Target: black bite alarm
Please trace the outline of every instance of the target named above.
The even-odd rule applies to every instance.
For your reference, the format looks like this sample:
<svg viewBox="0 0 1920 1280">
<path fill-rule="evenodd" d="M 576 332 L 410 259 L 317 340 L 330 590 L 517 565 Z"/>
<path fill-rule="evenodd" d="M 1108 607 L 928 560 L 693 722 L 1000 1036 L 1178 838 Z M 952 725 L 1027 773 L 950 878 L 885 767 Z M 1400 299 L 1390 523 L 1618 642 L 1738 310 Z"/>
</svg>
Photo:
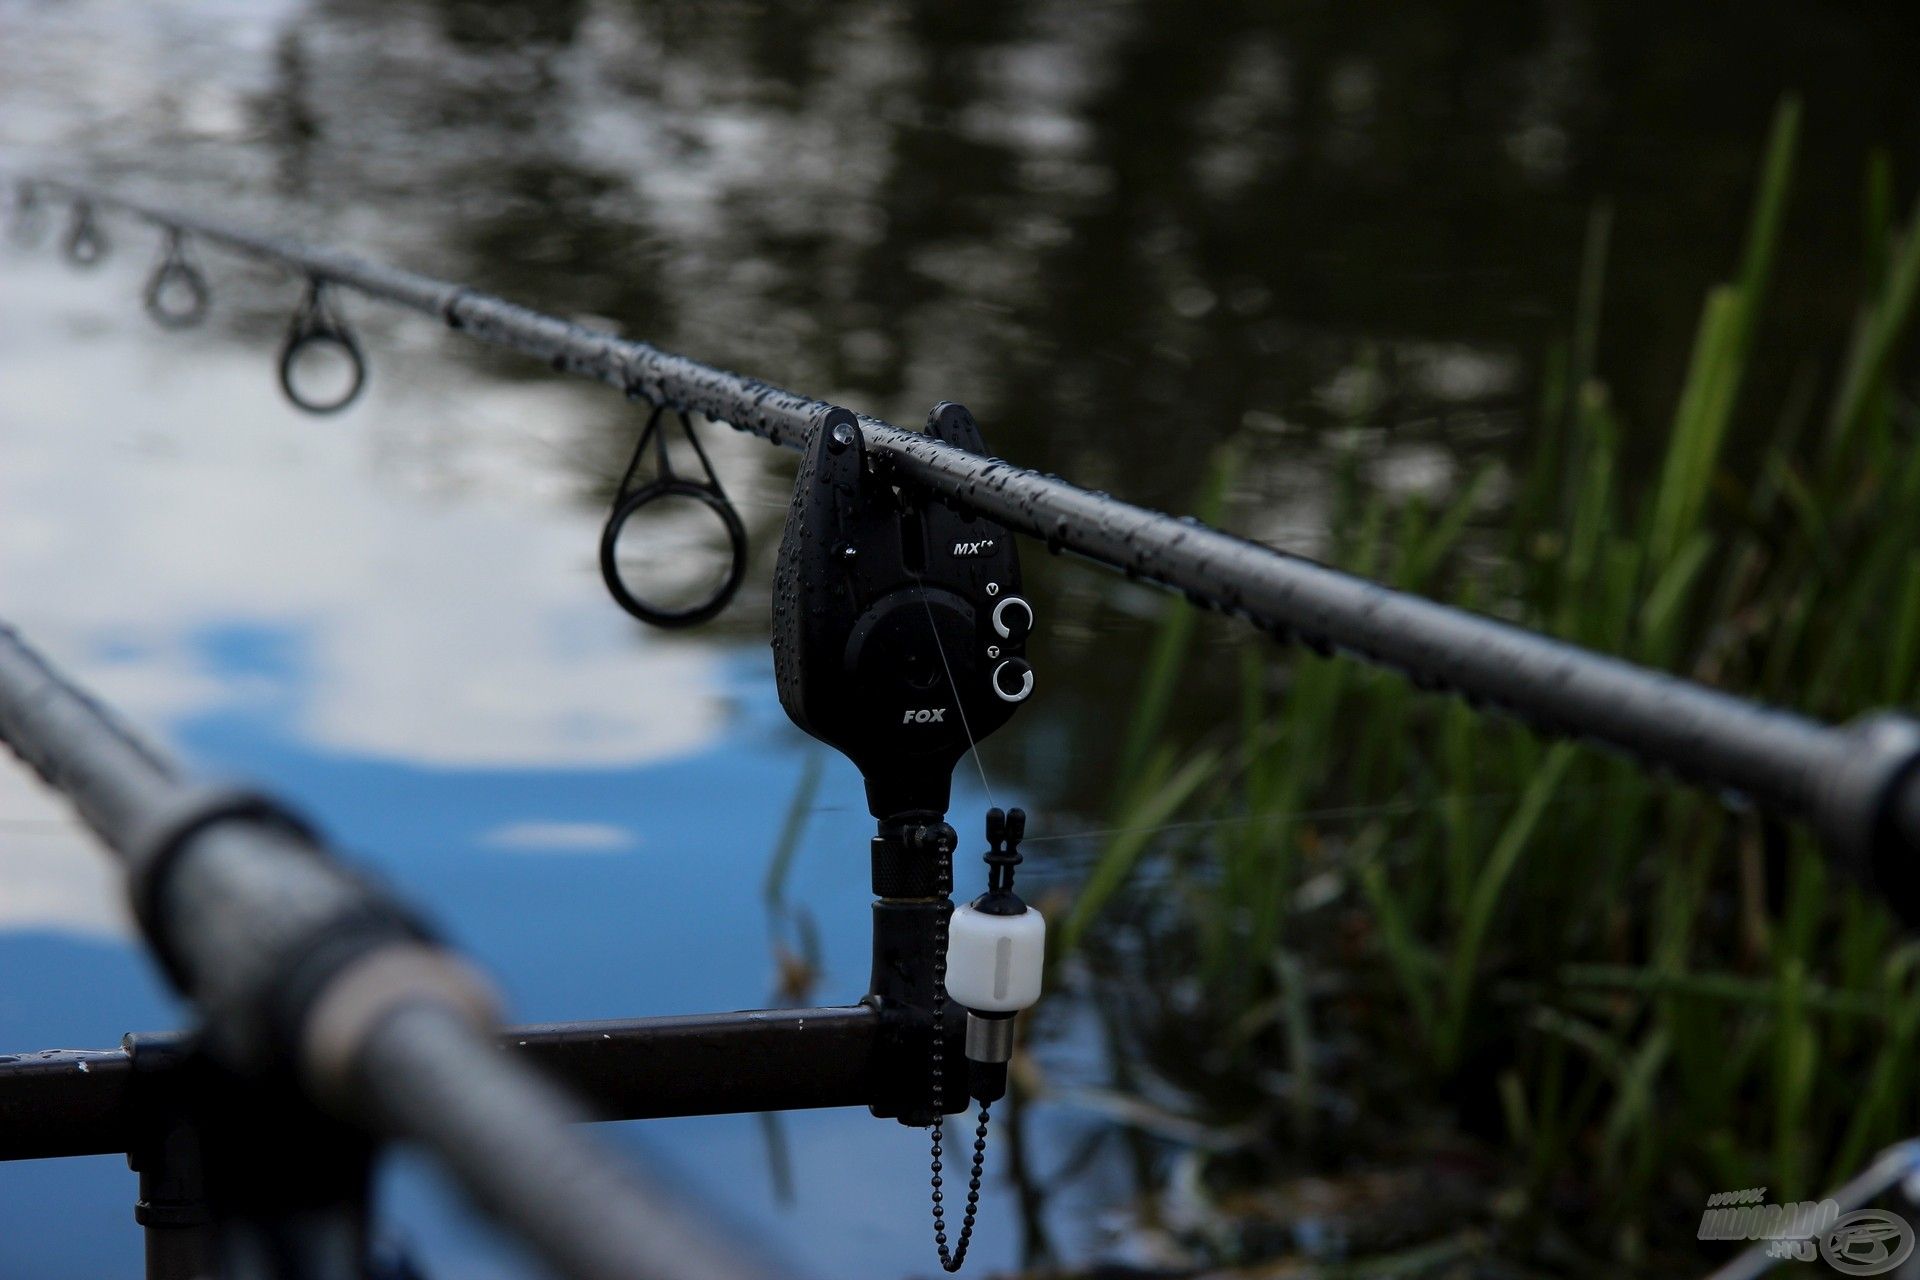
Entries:
<svg viewBox="0 0 1920 1280">
<path fill-rule="evenodd" d="M 772 639 L 781 704 L 799 728 L 846 754 L 864 774 L 870 811 L 879 819 L 914 812 L 946 813 L 953 769 L 967 749 L 1005 723 L 1034 690 L 1034 675 L 1023 654 L 1035 614 L 1022 595 L 1018 556 L 1008 531 L 987 518 L 960 511 L 920 489 L 902 491 L 875 470 L 854 415 L 835 409 L 816 427 L 797 477 L 775 572 Z M 928 434 L 974 453 L 985 453 L 981 431 L 964 406 L 942 402 L 929 415 Z"/>
</svg>

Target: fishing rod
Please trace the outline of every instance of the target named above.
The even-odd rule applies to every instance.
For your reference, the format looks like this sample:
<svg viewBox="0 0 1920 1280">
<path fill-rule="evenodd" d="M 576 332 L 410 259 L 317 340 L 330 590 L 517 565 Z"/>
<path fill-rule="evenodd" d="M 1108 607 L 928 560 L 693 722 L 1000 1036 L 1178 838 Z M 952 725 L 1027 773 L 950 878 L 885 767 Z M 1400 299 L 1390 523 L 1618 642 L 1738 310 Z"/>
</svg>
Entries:
<svg viewBox="0 0 1920 1280">
<path fill-rule="evenodd" d="M 654 625 L 688 625 L 717 613 L 740 586 L 745 534 L 692 428 L 693 413 L 804 452 L 774 578 L 774 650 L 782 704 L 799 727 L 845 753 L 862 771 L 873 816 L 874 968 L 867 1003 L 881 1018 L 869 1065 L 870 1110 L 932 1129 L 932 1213 L 942 1266 L 955 1271 L 964 1259 L 977 1205 L 990 1103 L 1003 1094 L 1015 1014 L 1038 998 L 1044 923 L 1011 891 L 1025 815 L 989 811 L 988 892 L 960 909 L 950 901 L 956 833 L 946 820 L 952 769 L 1034 692 L 1034 675 L 1022 652 L 1035 612 L 1020 595 L 1012 533 L 1027 534 L 1324 652 L 1339 651 L 1516 716 L 1540 731 L 1584 738 L 1628 753 L 1644 765 L 1809 821 L 1843 863 L 1881 890 L 1909 924 L 1920 918 L 1912 856 L 1920 841 L 1920 724 L 1885 712 L 1838 728 L 1402 592 L 1251 542 L 1015 467 L 987 453 L 977 425 L 960 406 L 940 404 L 920 433 L 446 282 L 39 178 L 17 186 L 17 216 L 44 217 L 44 192 L 70 202 L 66 255 L 80 266 L 97 263 L 107 250 L 95 207 L 118 209 L 161 227 L 167 250 L 146 291 L 148 308 L 172 317 L 204 314 L 208 290 L 182 243 L 191 236 L 304 274 L 308 290 L 281 349 L 280 381 L 294 403 L 313 412 L 338 412 L 366 385 L 366 357 L 327 299 L 340 286 L 432 316 L 458 331 L 544 359 L 556 370 L 597 379 L 653 406 L 602 533 L 602 571 L 621 606 Z M 710 597 L 689 609 L 663 610 L 621 589 L 612 551 L 623 523 L 645 504 L 667 495 L 694 497 L 722 515 L 734 553 L 728 576 Z M 951 1250 L 943 1209 L 942 1122 L 971 1098 L 981 1103 L 965 1217 Z M 353 366 L 346 392 L 317 401 L 298 391 L 293 369 L 306 349 L 336 347 Z M 673 472 L 662 422 L 670 410 L 700 459 L 705 481 Z M 913 1093 L 916 1065 L 930 1064 L 928 1091 Z M 651 445 L 655 478 L 634 485 Z"/>
<path fill-rule="evenodd" d="M 1881 892 L 1907 923 L 1920 922 L 1920 724 L 1885 713 L 1837 727 L 1411 594 L 1217 530 L 1188 517 L 1163 514 L 755 379 L 520 306 L 467 287 L 50 179 L 29 177 L 16 183 L 16 211 L 44 219 L 47 197 L 60 196 L 69 205 L 68 255 L 90 264 L 104 252 L 97 209 L 117 209 L 180 237 L 194 238 L 301 273 L 315 292 L 338 286 L 430 316 L 456 331 L 542 359 L 557 371 L 592 378 L 665 410 L 704 417 L 798 450 L 818 432 L 843 428 L 857 433 L 867 465 L 890 483 L 932 494 L 953 508 L 1142 580 L 1181 592 L 1193 604 L 1243 618 L 1274 636 L 1397 671 L 1423 688 L 1460 694 L 1476 706 L 1507 712 L 1542 733 L 1580 738 L 1625 753 L 1646 767 L 1809 823 L 1846 868 Z M 739 582 L 732 576 L 701 612 L 708 617 Z"/>
</svg>

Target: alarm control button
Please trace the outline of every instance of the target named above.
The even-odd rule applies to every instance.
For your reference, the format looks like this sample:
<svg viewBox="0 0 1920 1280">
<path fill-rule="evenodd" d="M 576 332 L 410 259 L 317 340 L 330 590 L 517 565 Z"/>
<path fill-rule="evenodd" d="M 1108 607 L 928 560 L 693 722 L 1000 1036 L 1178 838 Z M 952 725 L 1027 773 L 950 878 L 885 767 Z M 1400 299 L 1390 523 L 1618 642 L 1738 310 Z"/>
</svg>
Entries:
<svg viewBox="0 0 1920 1280">
<path fill-rule="evenodd" d="M 994 630 L 1002 637 L 1016 643 L 1024 639 L 1031 631 L 1034 621 L 1033 609 L 1028 602 L 1017 596 L 1008 596 L 997 603 L 992 611 L 991 619 Z"/>
<path fill-rule="evenodd" d="M 994 669 L 990 681 L 995 695 L 1003 701 L 1010 703 L 1020 703 L 1031 695 L 1034 685 L 1034 674 L 1030 664 L 1019 658 L 1011 658 L 999 663 Z"/>
</svg>

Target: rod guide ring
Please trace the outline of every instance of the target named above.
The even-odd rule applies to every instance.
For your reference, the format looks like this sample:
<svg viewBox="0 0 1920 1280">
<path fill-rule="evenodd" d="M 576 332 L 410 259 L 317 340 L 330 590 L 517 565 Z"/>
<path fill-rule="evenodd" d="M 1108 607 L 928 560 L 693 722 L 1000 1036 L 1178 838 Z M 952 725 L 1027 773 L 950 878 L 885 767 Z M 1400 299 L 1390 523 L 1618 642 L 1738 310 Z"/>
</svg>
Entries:
<svg viewBox="0 0 1920 1280">
<path fill-rule="evenodd" d="M 98 222 L 91 203 L 81 200 L 73 203 L 71 221 L 63 245 L 63 252 L 68 261 L 75 265 L 88 268 L 98 265 L 106 256 L 109 243 Z"/>
<path fill-rule="evenodd" d="M 307 294 L 291 323 L 281 349 L 278 365 L 278 376 L 283 393 L 297 407 L 311 414 L 324 415 L 341 412 L 359 398 L 367 382 L 367 362 L 359 343 L 349 328 L 326 304 L 324 279 L 313 277 L 309 283 Z M 299 390 L 293 371 L 303 353 L 329 346 L 344 354 L 350 362 L 351 380 L 344 391 L 331 400 L 316 399 Z"/>
<path fill-rule="evenodd" d="M 670 629 L 690 627 L 712 619 L 730 603 L 743 581 L 747 566 L 748 544 L 746 531 L 684 409 L 675 410 L 682 431 L 705 473 L 705 481 L 688 478 L 674 469 L 662 420 L 668 409 L 664 402 L 655 402 L 617 489 L 600 539 L 599 560 L 603 581 L 616 603 L 633 617 L 652 626 Z M 699 502 L 718 517 L 730 542 L 727 574 L 709 595 L 687 608 L 667 609 L 640 598 L 627 584 L 619 571 L 617 552 L 620 535 L 628 520 L 648 504 L 667 498 L 684 498 Z M 635 487 L 634 480 L 650 450 L 654 457 L 654 478 Z M 629 388 L 629 398 L 647 398 L 636 388 Z"/>
<path fill-rule="evenodd" d="M 675 476 L 653 482 L 622 497 L 612 510 L 602 532 L 599 557 L 603 580 L 614 600 L 629 614 L 652 625 L 669 629 L 694 626 L 713 618 L 731 601 L 743 581 L 747 565 L 747 535 L 739 516 L 725 496 L 706 485 Z M 615 554 L 620 534 L 627 520 L 650 503 L 670 497 L 686 498 L 699 502 L 721 519 L 730 543 L 729 566 L 725 578 L 707 597 L 685 609 L 667 609 L 646 601 L 631 591 L 620 574 Z"/>
<path fill-rule="evenodd" d="M 164 328 L 181 329 L 193 327 L 200 323 L 208 312 L 211 298 L 209 284 L 204 274 L 184 253 L 182 236 L 178 229 L 170 229 L 163 258 L 150 277 L 143 292 L 143 306 L 151 319 Z M 185 290 L 185 306 L 169 306 L 167 298 L 178 290 Z"/>
</svg>

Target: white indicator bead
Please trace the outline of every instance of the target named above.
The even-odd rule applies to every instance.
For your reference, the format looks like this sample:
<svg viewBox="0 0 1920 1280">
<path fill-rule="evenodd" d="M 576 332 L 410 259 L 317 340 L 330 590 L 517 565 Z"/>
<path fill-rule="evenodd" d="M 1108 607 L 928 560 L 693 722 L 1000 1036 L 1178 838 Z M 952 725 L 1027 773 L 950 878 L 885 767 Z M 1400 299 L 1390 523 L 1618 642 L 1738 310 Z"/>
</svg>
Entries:
<svg viewBox="0 0 1920 1280">
<path fill-rule="evenodd" d="M 950 915 L 945 986 L 949 998 L 967 1009 L 991 1013 L 1008 1013 L 1031 1007 L 1040 997 L 1045 945 L 1045 923 L 1040 913 L 1031 907 L 1018 916 L 991 915 L 962 904 Z"/>
</svg>

